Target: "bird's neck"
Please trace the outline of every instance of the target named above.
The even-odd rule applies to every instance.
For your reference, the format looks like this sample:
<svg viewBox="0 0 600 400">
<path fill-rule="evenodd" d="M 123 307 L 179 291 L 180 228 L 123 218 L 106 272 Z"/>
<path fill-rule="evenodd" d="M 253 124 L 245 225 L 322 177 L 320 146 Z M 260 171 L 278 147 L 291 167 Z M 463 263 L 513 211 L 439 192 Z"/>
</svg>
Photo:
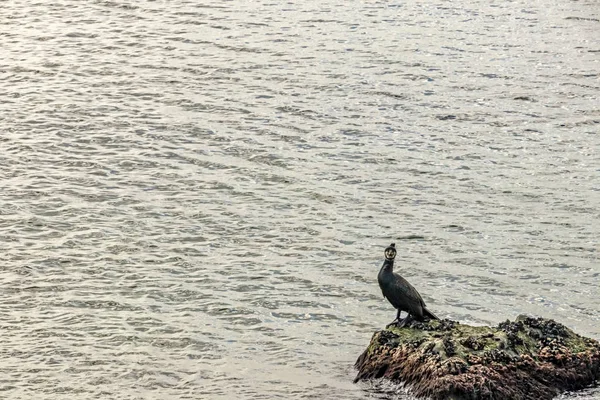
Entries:
<svg viewBox="0 0 600 400">
<path fill-rule="evenodd" d="M 382 269 L 381 267 L 381 272 L 386 273 L 392 273 L 393 271 L 394 260 L 388 260 L 386 259 L 383 264 Z"/>
</svg>

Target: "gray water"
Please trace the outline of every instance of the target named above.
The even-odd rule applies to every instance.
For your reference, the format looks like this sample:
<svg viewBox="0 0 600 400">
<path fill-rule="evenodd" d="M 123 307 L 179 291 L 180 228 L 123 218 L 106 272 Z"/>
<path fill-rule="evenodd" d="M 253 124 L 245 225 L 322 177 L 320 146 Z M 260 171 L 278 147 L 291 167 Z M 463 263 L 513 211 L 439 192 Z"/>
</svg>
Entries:
<svg viewBox="0 0 600 400">
<path fill-rule="evenodd" d="M 0 8 L 0 286 L 0 399 L 342 399 L 395 398 L 385 385 L 352 384 L 353 364 L 375 331 L 391 321 L 396 313 L 383 298 L 375 280 L 386 246 L 395 241 L 399 250 L 397 265 L 437 315 L 473 324 L 495 324 L 523 313 L 554 318 L 583 335 L 600 339 L 599 290 L 600 184 L 600 13 L 597 1 L 368 1 L 86 1 L 67 0 L 54 2 L 5 1 Z M 564 398 L 600 398 L 598 389 Z"/>
</svg>

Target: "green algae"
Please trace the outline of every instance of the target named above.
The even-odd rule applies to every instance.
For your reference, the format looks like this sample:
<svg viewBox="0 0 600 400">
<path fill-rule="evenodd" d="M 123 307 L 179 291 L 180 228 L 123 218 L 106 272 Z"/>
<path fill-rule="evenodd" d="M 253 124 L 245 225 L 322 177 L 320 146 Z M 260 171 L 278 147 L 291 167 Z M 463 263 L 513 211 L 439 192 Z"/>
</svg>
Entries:
<svg viewBox="0 0 600 400">
<path fill-rule="evenodd" d="M 444 329 L 439 321 L 431 321 L 428 326 L 428 330 L 423 330 L 421 326 L 403 328 L 391 327 L 386 329 L 397 337 L 393 343 L 416 345 L 421 348 L 431 347 L 431 343 L 435 343 L 433 347 L 440 356 L 442 360 L 452 357 L 466 358 L 469 355 L 481 355 L 491 351 L 508 349 L 508 340 L 505 333 L 486 326 L 475 326 L 456 324 L 450 329 Z"/>
</svg>

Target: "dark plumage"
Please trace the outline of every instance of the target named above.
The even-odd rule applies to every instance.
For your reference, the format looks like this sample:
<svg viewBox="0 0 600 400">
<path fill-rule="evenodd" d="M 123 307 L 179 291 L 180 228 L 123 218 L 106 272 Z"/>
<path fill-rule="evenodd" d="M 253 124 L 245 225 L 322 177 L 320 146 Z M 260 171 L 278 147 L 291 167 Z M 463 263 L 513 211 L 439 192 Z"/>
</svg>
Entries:
<svg viewBox="0 0 600 400">
<path fill-rule="evenodd" d="M 401 327 L 407 322 L 407 318 L 400 320 L 400 316 L 402 311 L 406 312 L 411 316 L 419 321 L 424 321 L 426 317 L 433 319 L 440 319 L 427 309 L 423 300 L 418 292 L 408 281 L 398 274 L 393 272 L 394 259 L 396 255 L 395 243 L 392 243 L 385 251 L 385 261 L 378 275 L 378 282 L 384 296 L 397 310 L 397 317 L 391 324 L 397 323 Z"/>
</svg>

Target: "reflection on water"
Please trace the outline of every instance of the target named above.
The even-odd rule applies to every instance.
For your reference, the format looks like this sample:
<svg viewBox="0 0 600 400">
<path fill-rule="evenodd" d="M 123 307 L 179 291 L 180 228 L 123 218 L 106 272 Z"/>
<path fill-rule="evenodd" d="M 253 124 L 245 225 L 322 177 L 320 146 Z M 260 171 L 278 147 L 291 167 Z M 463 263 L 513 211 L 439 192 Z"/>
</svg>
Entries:
<svg viewBox="0 0 600 400">
<path fill-rule="evenodd" d="M 178 2 L 66 1 L 55 4 L 10 2 L 0 10 L 2 133 L 0 140 L 0 231 L 4 263 L 1 301 L 3 397 L 18 399 L 111 398 L 127 399 L 200 398 L 395 398 L 395 388 L 380 382 L 371 387 L 352 384 L 352 365 L 375 331 L 393 319 L 395 313 L 380 294 L 376 278 L 386 244 L 397 241 L 399 270 L 417 287 L 434 313 L 468 323 L 494 324 L 522 313 L 555 318 L 582 334 L 600 339 L 598 246 L 600 205 L 598 169 L 598 11 L 593 1 L 489 4 L 475 1 L 459 5 L 418 1 L 406 3 L 264 2 Z M 569 398 L 595 398 L 593 391 Z"/>
</svg>

